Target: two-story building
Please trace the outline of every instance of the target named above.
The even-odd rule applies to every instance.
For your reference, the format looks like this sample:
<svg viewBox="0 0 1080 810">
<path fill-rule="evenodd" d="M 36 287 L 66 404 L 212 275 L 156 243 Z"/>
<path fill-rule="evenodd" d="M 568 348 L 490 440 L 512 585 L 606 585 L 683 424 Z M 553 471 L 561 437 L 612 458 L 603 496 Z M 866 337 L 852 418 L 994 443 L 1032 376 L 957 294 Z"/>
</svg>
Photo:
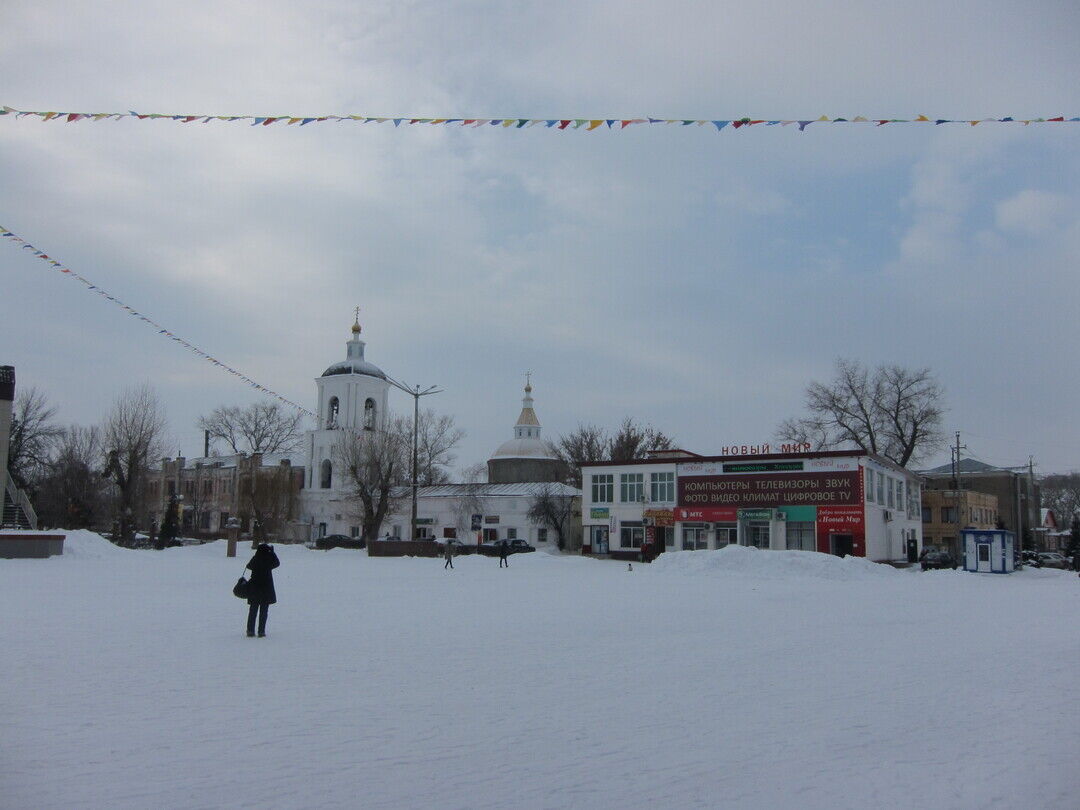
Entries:
<svg viewBox="0 0 1080 810">
<path fill-rule="evenodd" d="M 947 552 L 959 561 L 963 556 L 963 550 L 960 544 L 960 530 L 967 528 L 988 530 L 997 528 L 999 518 L 997 496 L 970 490 L 945 490 L 923 489 L 921 506 L 924 546 Z"/>
<path fill-rule="evenodd" d="M 882 457 L 855 450 L 813 452 L 788 450 L 784 452 L 703 456 L 681 450 L 654 452 L 649 459 L 626 462 L 598 462 L 582 466 L 583 553 L 624 558 L 639 557 L 643 543 L 654 553 L 719 548 L 729 544 L 863 556 L 875 561 L 916 561 L 922 545 L 919 476 Z"/>
</svg>

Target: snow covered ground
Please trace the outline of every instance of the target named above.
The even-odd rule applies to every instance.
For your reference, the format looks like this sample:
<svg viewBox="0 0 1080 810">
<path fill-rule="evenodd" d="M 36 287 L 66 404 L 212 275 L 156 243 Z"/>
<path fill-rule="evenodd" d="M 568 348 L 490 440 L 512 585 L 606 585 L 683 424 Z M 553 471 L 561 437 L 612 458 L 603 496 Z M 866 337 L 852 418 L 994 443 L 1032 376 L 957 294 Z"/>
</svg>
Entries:
<svg viewBox="0 0 1080 810">
<path fill-rule="evenodd" d="M 266 640 L 243 637 L 246 606 L 230 594 L 250 552 L 230 561 L 222 543 L 155 552 L 119 550 L 91 533 L 71 532 L 62 558 L 0 561 L 0 808 L 16 810 L 191 808 L 787 808 L 1072 808 L 1080 806 L 1080 632 L 1080 582 L 1074 573 L 1043 570 L 1005 576 L 903 571 L 815 554 L 736 549 L 665 555 L 650 567 L 538 553 L 511 557 L 508 571 L 491 558 L 459 557 L 451 573 L 437 559 L 377 559 L 352 551 L 279 546 L 278 604 L 271 609 Z"/>
</svg>

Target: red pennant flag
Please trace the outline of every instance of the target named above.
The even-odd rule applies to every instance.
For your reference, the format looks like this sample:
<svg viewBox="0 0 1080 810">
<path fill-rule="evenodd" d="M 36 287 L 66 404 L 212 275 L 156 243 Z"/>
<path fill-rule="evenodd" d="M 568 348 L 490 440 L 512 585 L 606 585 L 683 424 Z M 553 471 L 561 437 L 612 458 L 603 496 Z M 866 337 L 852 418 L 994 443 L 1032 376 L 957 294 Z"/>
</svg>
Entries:
<svg viewBox="0 0 1080 810">
<path fill-rule="evenodd" d="M 572 121 L 568 119 L 566 120 L 561 120 L 557 128 L 563 131 Z"/>
</svg>

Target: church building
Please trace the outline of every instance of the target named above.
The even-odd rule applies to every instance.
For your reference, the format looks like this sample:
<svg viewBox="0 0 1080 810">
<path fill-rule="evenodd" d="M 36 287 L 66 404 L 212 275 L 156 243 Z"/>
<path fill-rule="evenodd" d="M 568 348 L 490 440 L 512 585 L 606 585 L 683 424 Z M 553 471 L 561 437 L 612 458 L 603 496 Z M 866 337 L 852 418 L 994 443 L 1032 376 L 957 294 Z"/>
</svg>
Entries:
<svg viewBox="0 0 1080 810">
<path fill-rule="evenodd" d="M 534 408 L 531 382 L 527 380 L 521 409 L 512 438 L 500 445 L 488 462 L 489 483 L 462 484 L 422 487 L 418 489 L 417 532 L 419 537 L 465 539 L 522 539 L 542 544 L 553 540 L 550 530 L 531 522 L 526 516 L 533 498 L 542 491 L 568 501 L 579 497 L 580 491 L 565 484 L 565 466 L 542 441 L 542 428 Z M 316 381 L 318 392 L 318 426 L 306 435 L 303 451 L 307 458 L 305 486 L 301 496 L 299 522 L 309 525 L 312 539 L 333 534 L 361 536 L 359 505 L 352 501 L 335 449 L 343 430 L 380 430 L 389 418 L 388 393 L 392 384 L 386 373 L 365 358 L 365 346 L 358 321 L 352 325 L 352 338 L 346 343 L 346 358 L 329 366 Z M 395 514 L 388 514 L 381 533 L 408 539 L 412 500 L 404 498 Z"/>
<path fill-rule="evenodd" d="M 300 520 L 311 525 L 314 538 L 331 534 L 350 534 L 360 520 L 349 511 L 356 509 L 345 496 L 348 490 L 342 470 L 334 468 L 337 462 L 335 447 L 343 429 L 374 431 L 382 427 L 388 416 L 388 393 L 391 385 L 382 369 L 365 359 L 365 343 L 361 338 L 361 327 L 358 320 L 352 325 L 352 337 L 346 344 L 346 356 L 344 360 L 331 364 L 317 380 L 317 426 L 305 436 L 304 451 L 308 459 L 306 487 L 302 495 Z"/>
</svg>

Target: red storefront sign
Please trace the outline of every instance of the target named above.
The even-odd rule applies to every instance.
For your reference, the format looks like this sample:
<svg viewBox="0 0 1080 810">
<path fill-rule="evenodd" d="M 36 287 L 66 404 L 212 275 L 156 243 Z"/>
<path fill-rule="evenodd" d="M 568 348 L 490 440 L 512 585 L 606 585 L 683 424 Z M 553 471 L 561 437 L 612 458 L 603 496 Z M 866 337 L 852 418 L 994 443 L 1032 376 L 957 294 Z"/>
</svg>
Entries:
<svg viewBox="0 0 1080 810">
<path fill-rule="evenodd" d="M 690 509 L 702 509 L 710 507 L 765 508 L 802 505 L 819 507 L 857 505 L 861 508 L 862 499 L 860 471 L 850 471 L 731 475 L 680 477 L 678 483 L 678 506 Z"/>
<path fill-rule="evenodd" d="M 735 522 L 737 518 L 737 507 L 706 507 L 704 508 L 675 508 L 675 521 L 684 522 Z"/>
<path fill-rule="evenodd" d="M 850 535 L 851 549 L 849 553 L 855 556 L 865 556 L 865 532 L 864 507 L 861 503 L 857 505 L 821 507 L 817 509 L 817 518 L 816 527 L 818 551 L 826 553 L 837 553 L 836 544 Z"/>
</svg>

